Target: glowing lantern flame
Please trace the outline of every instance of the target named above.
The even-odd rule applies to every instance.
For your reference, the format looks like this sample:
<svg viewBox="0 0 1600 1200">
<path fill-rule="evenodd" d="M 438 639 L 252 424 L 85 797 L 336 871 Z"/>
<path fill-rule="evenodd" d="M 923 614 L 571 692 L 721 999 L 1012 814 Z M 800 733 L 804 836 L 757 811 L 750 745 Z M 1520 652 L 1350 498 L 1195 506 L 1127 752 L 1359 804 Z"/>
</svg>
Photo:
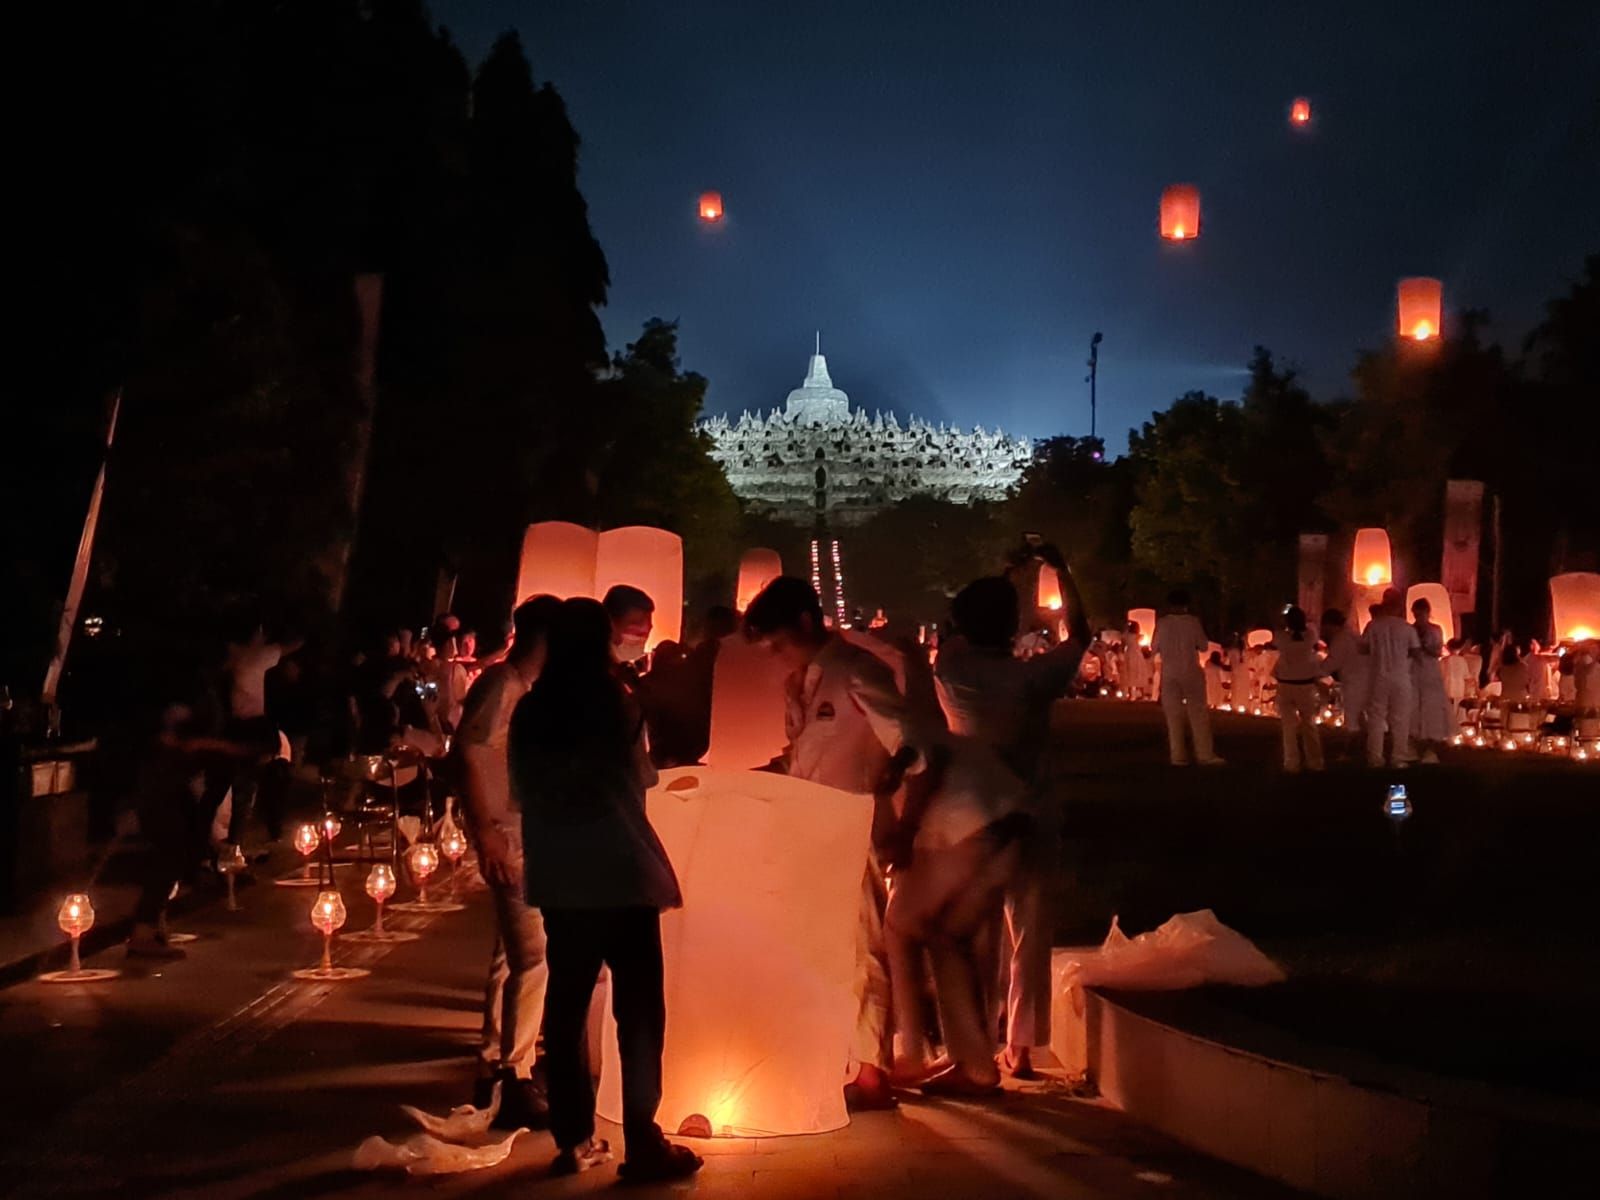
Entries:
<svg viewBox="0 0 1600 1200">
<path fill-rule="evenodd" d="M 394 894 L 397 888 L 397 882 L 392 868 L 386 863 L 375 864 L 365 882 L 365 892 L 380 906 Z"/>
<path fill-rule="evenodd" d="M 437 848 L 431 843 L 423 842 L 413 846 L 408 856 L 408 863 L 413 874 L 420 882 L 424 881 L 437 870 L 440 860 Z"/>
<path fill-rule="evenodd" d="M 1413 277 L 1400 280 L 1397 290 L 1397 319 L 1399 335 L 1420 342 L 1437 337 L 1442 324 L 1442 283 L 1437 279 L 1425 277 Z"/>
<path fill-rule="evenodd" d="M 1551 577 L 1549 584 L 1551 599 L 1554 640 L 1580 642 L 1596 638 L 1600 629 L 1600 573 L 1584 572 L 1572 572 Z"/>
<path fill-rule="evenodd" d="M 754 548 L 745 552 L 740 562 L 736 594 L 736 610 L 742 613 L 767 584 L 782 574 L 782 563 L 780 555 L 774 550 L 766 548 Z"/>
<path fill-rule="evenodd" d="M 1065 606 L 1059 578 L 1055 569 L 1047 565 L 1041 565 L 1037 585 L 1037 607 L 1060 612 Z"/>
<path fill-rule="evenodd" d="M 1128 611 L 1127 620 L 1131 623 L 1137 623 L 1139 629 L 1138 638 L 1140 647 L 1150 648 L 1156 621 L 1156 611 L 1152 608 L 1136 608 Z"/>
<path fill-rule="evenodd" d="M 720 192 L 708 191 L 701 194 L 698 209 L 700 218 L 703 222 L 712 223 L 720 222 L 724 216 L 723 200 Z"/>
<path fill-rule="evenodd" d="M 450 860 L 453 866 L 465 854 L 467 847 L 466 838 L 457 830 L 451 830 L 445 834 L 440 843 L 440 849 L 446 858 Z"/>
<path fill-rule="evenodd" d="M 79 938 L 94 925 L 95 913 L 88 895 L 81 893 L 74 893 L 65 898 L 58 912 L 57 918 L 58 924 L 62 931 L 73 939 Z"/>
<path fill-rule="evenodd" d="M 1164 190 L 1160 202 L 1160 232 L 1162 237 L 1169 240 L 1188 240 L 1198 236 L 1201 228 L 1200 194 L 1197 187 L 1187 184 L 1175 184 Z"/>
<path fill-rule="evenodd" d="M 1392 557 L 1389 537 L 1383 528 L 1363 528 L 1357 530 L 1352 560 L 1352 581 L 1374 588 L 1389 585 L 1392 581 Z"/>
<path fill-rule="evenodd" d="M 323 816 L 321 828 L 323 836 L 331 843 L 336 838 L 342 829 L 342 825 L 338 816 L 332 813 L 327 813 Z"/>
<path fill-rule="evenodd" d="M 324 890 L 318 894 L 312 906 L 311 913 L 312 924 L 326 937 L 331 937 L 334 932 L 343 926 L 347 917 L 346 909 L 339 892 L 335 890 Z"/>
<path fill-rule="evenodd" d="M 321 834 L 317 826 L 309 823 L 304 823 L 297 827 L 293 841 L 294 848 L 303 856 L 308 857 L 315 852 L 320 843 Z"/>
<path fill-rule="evenodd" d="M 1290 111 L 1290 121 L 1297 126 L 1305 126 L 1311 122 L 1312 114 L 1310 101 L 1305 98 L 1296 98 L 1292 103 Z"/>
</svg>

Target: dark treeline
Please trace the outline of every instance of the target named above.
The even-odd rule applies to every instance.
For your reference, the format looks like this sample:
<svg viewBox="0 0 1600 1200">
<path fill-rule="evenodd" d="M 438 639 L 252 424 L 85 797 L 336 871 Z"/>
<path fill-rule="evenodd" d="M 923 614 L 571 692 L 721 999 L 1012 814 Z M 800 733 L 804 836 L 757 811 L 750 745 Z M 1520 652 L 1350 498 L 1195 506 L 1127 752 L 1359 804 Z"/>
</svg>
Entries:
<svg viewBox="0 0 1600 1200">
<path fill-rule="evenodd" d="M 961 507 L 922 500 L 904 504 L 850 533 L 851 585 L 864 604 L 914 610 L 923 619 L 938 619 L 946 597 L 974 575 L 990 569 L 1027 529 L 1057 536 L 1079 566 L 1086 601 L 1096 621 L 1115 624 L 1129 607 L 1157 604 L 1172 584 L 1187 584 L 1214 631 L 1238 630 L 1270 621 L 1295 595 L 1299 533 L 1330 535 L 1329 601 L 1338 601 L 1353 529 L 1374 524 L 1389 529 L 1402 583 L 1439 579 L 1445 485 L 1450 478 L 1481 480 L 1502 505 L 1502 624 L 1524 637 L 1548 636 L 1548 577 L 1556 572 L 1600 569 L 1600 497 L 1595 483 L 1600 454 L 1600 256 L 1590 255 L 1569 290 L 1548 304 L 1543 320 L 1514 353 L 1486 339 L 1487 314 L 1467 312 L 1452 335 L 1434 344 L 1397 343 L 1358 356 L 1349 398 L 1317 400 L 1266 349 L 1256 348 L 1242 396 L 1225 400 L 1197 391 L 1179 397 L 1130 434 L 1127 455 L 1106 460 L 1097 441 L 1063 436 L 1045 441 L 1017 493 L 1002 504 Z M 1478 633 L 1487 633 L 1493 560 L 1486 498 Z"/>
<path fill-rule="evenodd" d="M 175 642 L 208 640 L 218 616 L 250 606 L 331 646 L 429 613 L 443 577 L 460 576 L 456 602 L 493 640 L 505 615 L 522 526 L 545 517 L 614 524 L 648 522 L 690 533 L 691 568 L 730 554 L 738 506 L 693 430 L 705 380 L 678 369 L 674 326 L 654 321 L 621 353 L 609 353 L 599 319 L 610 276 L 578 186 L 580 140 L 554 87 L 538 81 L 516 34 L 505 34 L 475 70 L 415 0 L 181 0 L 97 4 L 56 32 L 74 71 L 51 99 L 51 136 L 34 173 L 47 250 L 23 361 L 44 391 L 8 404 L 8 479 L 22 485 L 6 508 L 8 628 L 0 679 L 27 695 L 42 675 L 94 471 L 108 395 L 120 390 L 123 405 L 84 613 L 100 614 L 133 664 L 177 658 Z M 378 314 L 375 377 L 363 382 L 363 303 Z M 78 666 L 108 651 L 87 645 Z"/>
<path fill-rule="evenodd" d="M 452 577 L 458 610 L 492 639 L 506 613 L 520 531 L 532 519 L 658 524 L 686 535 L 692 602 L 727 601 L 740 545 L 772 544 L 799 566 L 807 534 L 744 515 L 694 429 L 706 381 L 679 368 L 674 326 L 652 321 L 621 351 L 609 351 L 598 317 L 611 279 L 579 186 L 580 139 L 554 86 L 542 82 L 514 33 L 471 65 L 416 0 L 114 0 L 59 14 L 63 69 L 48 99 L 50 133 L 25 179 L 42 215 L 33 241 L 45 265 L 22 316 L 17 365 L 30 390 L 7 403 L 6 633 L 0 679 L 25 696 L 42 675 L 97 459 L 107 396 L 124 399 L 85 611 L 101 615 L 128 663 L 175 659 L 173 643 L 208 636 L 215 616 L 245 603 L 334 647 L 427 615 Z M 911 619 L 938 620 L 950 595 L 1033 528 L 1060 540 L 1079 562 L 1093 615 L 1108 621 L 1186 581 L 1219 629 L 1260 621 L 1293 592 L 1297 534 L 1384 524 L 1413 579 L 1436 575 L 1445 479 L 1479 478 L 1503 501 L 1505 616 L 1523 632 L 1541 633 L 1548 573 L 1595 566 L 1600 508 L 1594 500 L 1600 259 L 1594 258 L 1528 341 L 1510 352 L 1487 340 L 1476 313 L 1437 346 L 1393 346 L 1360 357 L 1348 400 L 1315 399 L 1263 350 L 1238 400 L 1187 393 L 1131 434 L 1128 455 L 1104 461 L 1086 439 L 1048 440 L 1015 497 L 997 506 L 908 502 L 845 534 L 848 594 Z M 364 382 L 361 296 L 379 301 L 374 377 Z"/>
</svg>

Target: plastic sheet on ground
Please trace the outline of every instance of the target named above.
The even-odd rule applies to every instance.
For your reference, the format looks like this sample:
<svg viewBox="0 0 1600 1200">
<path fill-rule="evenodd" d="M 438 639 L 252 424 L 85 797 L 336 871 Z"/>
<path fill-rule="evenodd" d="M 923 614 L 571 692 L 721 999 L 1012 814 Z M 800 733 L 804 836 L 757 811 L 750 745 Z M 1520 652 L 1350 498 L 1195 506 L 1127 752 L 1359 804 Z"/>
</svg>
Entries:
<svg viewBox="0 0 1600 1200">
<path fill-rule="evenodd" d="M 1095 986 L 1132 990 L 1177 990 L 1211 984 L 1259 986 L 1285 981 L 1285 972 L 1246 937 L 1220 922 L 1211 909 L 1176 915 L 1156 929 L 1129 939 L 1114 918 L 1107 939 L 1099 950 L 1056 961 L 1054 985 L 1057 991 Z"/>
<path fill-rule="evenodd" d="M 424 1130 L 397 1142 L 374 1135 L 364 1140 L 353 1153 L 353 1166 L 360 1170 L 401 1169 L 418 1176 L 452 1174 L 492 1167 L 504 1161 L 512 1151 L 516 1137 L 527 1130 L 519 1129 L 503 1134 L 489 1128 L 498 1110 L 499 1090 L 488 1108 L 479 1109 L 469 1105 L 458 1106 L 443 1118 L 405 1104 L 400 1108 Z"/>
<path fill-rule="evenodd" d="M 685 906 L 662 914 L 667 1020 L 660 1122 L 670 1134 L 696 1115 L 717 1135 L 742 1137 L 825 1132 L 848 1124 L 841 1089 L 857 1011 L 853 990 L 856 928 L 869 840 L 871 799 L 776 774 L 695 767 L 667 771 L 647 797 L 648 813 L 677 871 Z M 610 1120 L 621 1116 L 620 1081 L 614 1027 L 608 1018 L 598 1111 Z"/>
</svg>

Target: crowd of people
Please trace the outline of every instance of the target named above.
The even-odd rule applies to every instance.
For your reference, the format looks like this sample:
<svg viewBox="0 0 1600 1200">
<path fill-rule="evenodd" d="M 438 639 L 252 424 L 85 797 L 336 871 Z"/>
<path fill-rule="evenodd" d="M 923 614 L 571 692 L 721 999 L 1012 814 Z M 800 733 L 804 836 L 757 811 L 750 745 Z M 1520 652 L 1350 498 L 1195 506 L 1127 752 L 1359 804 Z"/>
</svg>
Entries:
<svg viewBox="0 0 1600 1200">
<path fill-rule="evenodd" d="M 857 926 L 854 1039 L 840 1050 L 841 1087 L 853 1108 L 893 1108 L 898 1090 L 983 1098 L 1008 1075 L 1027 1078 L 1050 1035 L 1050 878 L 1060 860 L 1059 814 L 1049 801 L 1048 724 L 1052 702 L 1076 691 L 1160 702 L 1173 765 L 1221 766 L 1209 724 L 1215 708 L 1278 714 L 1286 771 L 1323 769 L 1323 728 L 1344 728 L 1371 765 L 1435 761 L 1466 706 L 1497 693 L 1506 704 L 1549 698 L 1600 706 L 1596 646 L 1586 643 L 1554 657 L 1498 639 L 1486 654 L 1444 637 L 1423 600 L 1407 615 L 1391 589 L 1359 634 L 1334 610 L 1316 626 L 1290 606 L 1270 637 L 1211 642 L 1186 593 L 1176 590 L 1149 635 L 1133 622 L 1118 636 L 1092 636 L 1070 568 L 1052 546 L 1019 549 L 1006 572 L 962 588 L 937 639 L 890 639 L 883 621 L 835 629 L 809 582 L 786 576 L 770 582 L 742 616 L 722 607 L 704 613 L 695 644 L 651 643 L 655 603 L 640 589 L 618 585 L 600 601 L 533 596 L 517 607 L 505 643 L 487 654 L 456 617 L 443 613 L 420 633 L 390 632 L 314 698 L 292 639 L 272 639 L 257 620 L 240 621 L 186 695 L 165 707 L 140 786 L 141 826 L 153 847 L 129 954 L 181 957 L 164 932 L 165 903 L 199 854 L 238 862 L 248 823 L 258 816 L 270 842 L 281 838 L 289 773 L 307 756 L 355 761 L 405 753 L 427 760 L 425 814 L 457 802 L 491 898 L 496 934 L 487 973 L 475 1104 L 499 1103 L 498 1125 L 551 1128 L 558 1172 L 579 1172 L 612 1156 L 595 1128 L 595 1050 L 603 995 L 609 994 L 619 1036 L 626 1177 L 659 1181 L 693 1173 L 701 1159 L 659 1129 L 665 1011 L 660 913 L 683 902 L 672 864 L 649 823 L 644 799 L 661 769 L 705 760 L 718 650 L 735 635 L 760 644 L 783 667 L 787 746 L 766 768 L 873 799 Z M 1044 565 L 1060 578 L 1065 614 L 1051 637 L 1039 638 L 1029 573 Z"/>
</svg>

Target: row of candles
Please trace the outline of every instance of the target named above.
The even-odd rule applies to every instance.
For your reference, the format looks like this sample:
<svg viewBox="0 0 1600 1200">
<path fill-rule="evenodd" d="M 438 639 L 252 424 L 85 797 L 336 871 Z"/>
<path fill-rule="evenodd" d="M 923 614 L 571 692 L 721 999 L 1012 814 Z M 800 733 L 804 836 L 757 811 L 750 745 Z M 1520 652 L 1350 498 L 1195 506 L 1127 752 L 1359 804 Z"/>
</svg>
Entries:
<svg viewBox="0 0 1600 1200">
<path fill-rule="evenodd" d="M 306 861 L 303 874 L 277 881 L 285 886 L 315 886 L 319 889 L 310 909 L 311 923 L 324 937 L 320 965 L 293 972 L 296 978 L 326 981 L 348 980 L 369 974 L 365 969 L 333 966 L 332 957 L 333 939 L 349 916 L 340 890 L 332 885 L 332 846 L 343 825 L 334 813 L 325 813 L 320 823 L 303 823 L 294 830 L 293 845 Z M 436 840 L 417 840 L 405 854 L 405 863 L 418 889 L 417 899 L 400 907 L 413 912 L 445 912 L 462 907 L 454 902 L 429 900 L 427 883 L 446 859 L 452 866 L 451 884 L 455 887 L 460 861 L 469 847 L 460 829 L 448 822 Z M 66 896 L 57 912 L 57 924 L 70 940 L 69 968 L 40 975 L 42 983 L 83 983 L 115 978 L 118 970 L 81 966 L 80 939 L 93 927 L 96 914 L 88 893 L 78 892 Z M 364 889 L 375 905 L 375 919 L 371 928 L 347 936 L 349 940 L 367 943 L 389 943 L 415 940 L 417 933 L 384 928 L 384 906 L 396 893 L 400 884 L 392 864 L 377 861 L 366 876 Z M 238 911 L 233 879 L 246 866 L 241 852 L 237 848 L 218 865 L 228 884 L 227 908 Z M 325 849 L 328 878 L 324 880 L 311 858 L 320 849 Z"/>
</svg>

